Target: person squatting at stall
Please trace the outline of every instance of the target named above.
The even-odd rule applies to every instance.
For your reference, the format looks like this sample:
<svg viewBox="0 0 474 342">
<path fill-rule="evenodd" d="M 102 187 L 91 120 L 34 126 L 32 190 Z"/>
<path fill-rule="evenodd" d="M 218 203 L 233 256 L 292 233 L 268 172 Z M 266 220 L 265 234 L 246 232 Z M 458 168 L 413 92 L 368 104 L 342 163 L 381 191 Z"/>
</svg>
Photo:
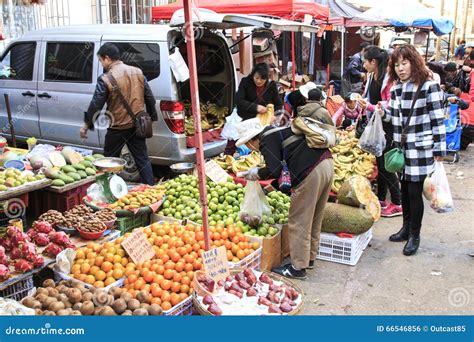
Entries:
<svg viewBox="0 0 474 342">
<path fill-rule="evenodd" d="M 251 73 L 246 77 L 241 80 L 236 96 L 237 114 L 244 120 L 255 118 L 258 114 L 262 114 L 266 113 L 268 104 L 274 104 L 274 113 L 279 113 L 282 108 L 282 103 L 276 82 L 269 79 L 270 70 L 268 64 L 264 63 L 260 63 L 255 65 Z M 231 156 L 236 150 L 235 141 L 229 139 L 224 153 Z"/>
<path fill-rule="evenodd" d="M 112 75 L 115 79 L 118 86 L 135 114 L 144 110 L 146 105 L 146 110 L 151 117 L 152 121 L 158 121 L 157 112 L 155 106 L 156 100 L 140 68 L 127 65 L 120 61 L 120 50 L 113 43 L 104 43 L 97 52 L 99 60 L 106 72 L 98 77 L 96 88 L 91 102 L 87 111 L 84 115 L 84 125 L 80 130 L 80 138 L 87 139 L 87 130 L 94 130 L 94 121 L 98 119 L 98 115 L 106 102 L 111 127 L 107 129 L 104 146 L 104 156 L 109 157 L 119 157 L 124 145 L 126 145 L 134 159 L 140 174 L 141 182 L 145 184 L 154 185 L 153 173 L 147 150 L 146 139 L 137 137 L 134 123 L 126 108 L 109 80 L 108 75 Z"/>
<path fill-rule="evenodd" d="M 408 256 L 416 253 L 420 244 L 420 234 L 424 209 L 424 205 L 422 196 L 424 180 L 433 170 L 435 160 L 442 161 L 446 151 L 446 131 L 444 123 L 443 94 L 439 86 L 435 81 L 429 80 L 428 70 L 424 66 L 424 61 L 413 45 L 405 45 L 394 51 L 389 62 L 389 76 L 394 85 L 391 90 L 391 99 L 387 110 L 378 110 L 384 121 L 389 122 L 393 125 L 394 131 L 393 139 L 404 151 L 405 165 L 400 175 L 403 212 L 403 225 L 399 232 L 390 236 L 389 240 L 393 242 L 407 241 L 402 253 Z M 408 124 L 406 136 L 402 139 L 402 132 Z"/>
<path fill-rule="evenodd" d="M 312 269 L 317 255 L 324 209 L 328 199 L 334 173 L 334 167 L 331 152 L 327 149 L 317 149 L 309 148 L 304 138 L 296 139 L 284 148 L 284 140 L 295 136 L 290 127 L 278 128 L 271 126 L 263 127 L 257 119 L 244 121 L 240 130 L 242 134 L 236 145 L 240 146 L 245 144 L 252 150 L 260 151 L 265 159 L 267 165 L 262 168 L 252 168 L 245 175 L 246 179 L 252 181 L 263 179 L 279 178 L 284 160 L 287 164 L 291 177 L 291 203 L 288 220 L 290 252 L 291 263 L 282 265 L 271 270 L 288 278 L 307 279 L 306 269 Z M 333 122 L 329 119 L 330 125 Z"/>
</svg>

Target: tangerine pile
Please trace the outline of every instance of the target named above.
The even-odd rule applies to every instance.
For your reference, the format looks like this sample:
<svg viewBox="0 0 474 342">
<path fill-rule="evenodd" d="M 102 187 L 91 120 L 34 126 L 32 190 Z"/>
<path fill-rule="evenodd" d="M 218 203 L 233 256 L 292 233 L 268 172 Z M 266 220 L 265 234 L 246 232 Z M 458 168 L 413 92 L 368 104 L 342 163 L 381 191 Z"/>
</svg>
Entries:
<svg viewBox="0 0 474 342">
<path fill-rule="evenodd" d="M 97 244 L 90 241 L 86 246 L 76 249 L 76 255 L 74 263 L 71 269 L 71 276 L 79 280 L 92 285 L 97 288 L 102 288 L 107 286 L 124 277 L 126 268 L 130 261 L 126 255 L 125 251 L 120 244 L 124 238 L 120 238 L 112 242 L 107 242 L 103 244 Z"/>
<path fill-rule="evenodd" d="M 190 224 L 183 226 L 177 223 L 156 223 L 143 229 L 155 252 L 155 257 L 151 260 L 138 265 L 129 262 L 125 268 L 125 289 L 135 297 L 139 291 L 148 291 L 152 297 L 151 303 L 159 304 L 165 312 L 188 297 L 192 292 L 192 283 L 194 272 L 203 268 L 201 254 L 204 249 L 204 235 L 202 227 Z M 243 234 L 240 229 L 231 225 L 226 228 L 222 225 L 210 228 L 212 247 L 226 246 L 228 261 L 237 262 L 251 254 L 259 247 L 258 243 L 249 243 L 248 237 Z"/>
</svg>

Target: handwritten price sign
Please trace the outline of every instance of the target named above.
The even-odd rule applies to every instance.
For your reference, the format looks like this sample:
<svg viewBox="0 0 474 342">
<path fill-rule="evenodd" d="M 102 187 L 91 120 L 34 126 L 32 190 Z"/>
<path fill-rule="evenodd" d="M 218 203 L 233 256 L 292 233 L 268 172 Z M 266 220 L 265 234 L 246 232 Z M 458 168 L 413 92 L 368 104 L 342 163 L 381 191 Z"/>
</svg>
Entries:
<svg viewBox="0 0 474 342">
<path fill-rule="evenodd" d="M 203 252 L 202 258 L 204 267 L 206 274 L 217 282 L 218 281 L 226 278 L 230 273 L 226 253 L 226 249 L 224 246 L 220 246 L 220 247 Z"/>
<path fill-rule="evenodd" d="M 122 246 L 131 258 L 134 263 L 137 264 L 144 262 L 151 259 L 155 254 L 154 250 L 152 246 L 147 239 L 146 235 L 141 230 L 133 231 L 129 237 L 122 242 Z"/>
</svg>

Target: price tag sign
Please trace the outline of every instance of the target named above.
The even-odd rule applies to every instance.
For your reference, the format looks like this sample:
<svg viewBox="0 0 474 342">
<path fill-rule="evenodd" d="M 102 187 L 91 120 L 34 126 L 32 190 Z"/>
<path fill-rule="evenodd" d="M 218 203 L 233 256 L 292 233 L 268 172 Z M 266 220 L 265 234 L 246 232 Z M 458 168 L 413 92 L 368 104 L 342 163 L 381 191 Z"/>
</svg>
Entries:
<svg viewBox="0 0 474 342">
<path fill-rule="evenodd" d="M 140 230 L 136 230 L 127 238 L 123 240 L 121 244 L 132 260 L 136 264 L 142 263 L 151 259 L 155 254 L 155 252 L 152 246 L 147 239 L 146 235 Z"/>
<path fill-rule="evenodd" d="M 213 160 L 211 160 L 205 163 L 205 170 L 206 176 L 210 178 L 213 182 L 217 184 L 222 183 L 226 183 L 229 176 L 229 174 L 219 165 Z"/>
<path fill-rule="evenodd" d="M 226 249 L 224 246 L 220 246 L 220 247 L 212 249 L 208 251 L 204 251 L 202 255 L 204 270 L 206 274 L 217 282 L 225 278 L 230 275 L 230 273 L 226 253 Z"/>
</svg>

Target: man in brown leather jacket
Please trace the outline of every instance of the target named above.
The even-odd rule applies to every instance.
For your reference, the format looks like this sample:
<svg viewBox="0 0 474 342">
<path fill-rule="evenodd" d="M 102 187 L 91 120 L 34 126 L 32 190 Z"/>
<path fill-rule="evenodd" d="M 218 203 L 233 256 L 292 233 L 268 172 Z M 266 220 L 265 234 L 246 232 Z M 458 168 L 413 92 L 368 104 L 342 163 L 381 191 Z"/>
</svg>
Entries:
<svg viewBox="0 0 474 342">
<path fill-rule="evenodd" d="M 152 169 L 147 150 L 146 139 L 136 137 L 134 123 L 120 99 L 116 91 L 114 91 L 109 79 L 106 75 L 112 75 L 115 79 L 119 88 L 135 114 L 145 109 L 150 114 L 152 121 L 157 121 L 157 112 L 155 106 L 156 101 L 141 69 L 127 65 L 119 60 L 120 50 L 113 43 L 105 43 L 98 51 L 99 60 L 106 72 L 98 78 L 94 96 L 84 117 L 84 125 L 80 130 L 81 138 L 86 139 L 88 130 L 94 130 L 95 123 L 105 103 L 107 103 L 107 110 L 106 115 L 110 123 L 105 139 L 104 150 L 104 155 L 108 157 L 119 157 L 123 146 L 126 144 L 139 170 L 142 183 L 152 185 L 154 184 Z"/>
</svg>

